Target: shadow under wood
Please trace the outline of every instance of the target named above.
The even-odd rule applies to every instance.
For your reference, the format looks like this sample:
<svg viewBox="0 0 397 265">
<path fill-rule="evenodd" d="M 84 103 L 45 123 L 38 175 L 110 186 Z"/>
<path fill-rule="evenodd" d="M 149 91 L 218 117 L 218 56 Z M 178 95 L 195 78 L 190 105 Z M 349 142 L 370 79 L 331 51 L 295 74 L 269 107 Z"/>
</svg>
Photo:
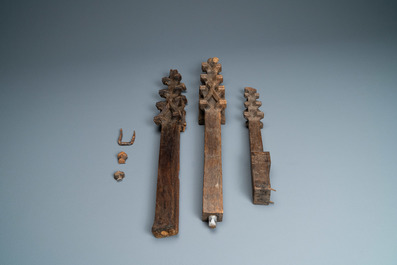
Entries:
<svg viewBox="0 0 397 265">
<path fill-rule="evenodd" d="M 193 140 L 184 141 L 189 143 L 189 147 L 184 149 L 189 153 L 185 154 L 192 158 L 190 161 L 193 167 L 188 171 L 191 172 L 192 182 L 191 190 L 193 195 L 191 199 L 193 203 L 192 209 L 195 216 L 201 221 L 202 217 L 202 199 L 203 185 L 204 163 L 204 125 L 198 125 L 199 97 L 200 75 L 203 73 L 201 69 L 201 62 L 208 60 L 205 58 L 198 58 L 197 64 L 195 64 L 182 74 L 187 88 L 187 92 L 186 95 L 188 99 L 187 111 L 186 115 L 188 135 L 181 136 L 186 138 L 195 139 Z"/>
<path fill-rule="evenodd" d="M 200 220 L 202 219 L 202 205 L 203 185 L 204 163 L 204 126 L 197 125 L 198 129 L 198 133 L 195 142 L 194 140 L 193 153 L 198 158 L 194 160 L 197 162 L 195 163 L 196 167 L 193 172 L 194 172 L 193 176 L 194 180 L 193 184 L 194 198 L 194 211 L 197 215 Z"/>
<path fill-rule="evenodd" d="M 241 110 L 235 117 L 236 121 L 240 123 L 240 125 L 238 128 L 242 133 L 241 137 L 242 141 L 242 149 L 239 153 L 239 165 L 238 167 L 239 171 L 237 175 L 239 176 L 239 182 L 241 183 L 239 186 L 242 193 L 251 203 L 252 201 L 252 182 L 251 171 L 250 150 L 249 135 L 249 131 L 246 124 L 247 120 L 245 119 L 243 114 L 246 109 L 244 103 L 246 100 L 244 96 L 244 89 L 242 89 L 242 94 L 239 93 L 236 99 L 240 104 L 238 105 Z"/>
<path fill-rule="evenodd" d="M 151 164 L 149 172 L 149 180 L 150 178 L 149 186 L 146 193 L 147 197 L 146 201 L 147 201 L 146 209 L 148 209 L 147 219 L 145 223 L 145 230 L 152 235 L 152 227 L 154 219 L 155 214 L 156 200 L 157 178 L 158 172 L 158 165 L 159 153 L 160 137 L 161 133 L 153 122 L 153 131 L 155 132 L 151 141 L 151 151 L 150 158 Z"/>
<path fill-rule="evenodd" d="M 150 170 L 148 170 L 149 174 L 148 178 L 150 179 L 146 194 L 147 194 L 147 203 L 146 208 L 148 211 L 147 218 L 145 224 L 145 230 L 153 236 L 152 231 L 152 227 L 154 220 L 155 215 L 157 183 L 159 154 L 160 146 L 161 128 L 154 123 L 153 118 L 161 112 L 156 108 L 156 102 L 164 100 L 158 95 L 158 90 L 165 87 L 162 83 L 160 77 L 159 79 L 161 81 L 155 80 L 154 85 L 158 87 L 158 89 L 154 88 L 152 92 L 152 102 L 148 104 L 147 117 L 147 121 L 148 125 L 152 127 L 153 134 L 152 138 L 149 142 L 147 136 L 145 136 L 145 140 L 148 141 L 150 148 L 150 154 L 149 158 L 150 164 Z"/>
<path fill-rule="evenodd" d="M 240 163 L 239 168 L 238 166 L 240 172 L 236 175 L 240 176 L 239 178 L 241 191 L 248 200 L 252 202 L 252 189 L 251 168 L 250 156 L 249 137 L 249 133 L 247 128 L 246 128 L 244 133 L 243 134 L 244 141 L 243 142 L 242 152 L 239 153 L 239 159 Z"/>
</svg>

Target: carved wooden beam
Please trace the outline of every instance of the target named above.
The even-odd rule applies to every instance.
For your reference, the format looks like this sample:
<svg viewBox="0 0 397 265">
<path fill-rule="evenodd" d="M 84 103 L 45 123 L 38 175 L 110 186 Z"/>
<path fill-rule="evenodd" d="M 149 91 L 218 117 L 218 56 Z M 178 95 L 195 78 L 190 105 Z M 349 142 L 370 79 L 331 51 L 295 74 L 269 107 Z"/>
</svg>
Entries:
<svg viewBox="0 0 397 265">
<path fill-rule="evenodd" d="M 180 132 L 184 131 L 186 126 L 185 117 L 186 112 L 184 108 L 187 103 L 186 97 L 180 94 L 187 89 L 184 84 L 180 82 L 182 78 L 177 70 L 170 70 L 169 76 L 162 79 L 163 84 L 168 86 L 168 89 L 161 89 L 158 94 L 166 100 L 157 102 L 156 106 L 161 112 L 154 118 L 154 122 L 161 127 L 161 133 L 158 172 L 156 199 L 156 206 L 154 222 L 152 229 L 153 235 L 158 238 L 172 236 L 178 234 L 179 224 L 179 174 Z"/>
<path fill-rule="evenodd" d="M 200 78 L 202 84 L 199 91 L 199 124 L 205 124 L 204 168 L 202 221 L 208 221 L 211 228 L 215 228 L 217 222 L 221 222 L 223 217 L 222 177 L 221 141 L 221 124 L 225 124 L 225 109 L 227 103 L 225 99 L 225 87 L 220 85 L 223 81 L 223 77 L 219 74 L 223 67 L 218 63 L 219 59 L 215 57 L 202 63 L 202 71 L 207 74 L 201 74 Z"/>
<path fill-rule="evenodd" d="M 263 104 L 259 101 L 257 101 L 259 94 L 256 89 L 246 86 L 244 95 L 247 100 L 244 104 L 246 108 L 244 112 L 244 116 L 247 120 L 247 126 L 249 130 L 249 136 L 251 156 L 251 173 L 252 179 L 253 201 L 254 204 L 268 205 L 273 202 L 270 199 L 271 191 L 276 191 L 271 188 L 269 175 L 271 162 L 269 152 L 264 152 L 261 133 L 260 129 L 263 128 L 263 124 L 260 120 L 264 118 L 264 113 L 259 110 L 259 107 Z"/>
</svg>

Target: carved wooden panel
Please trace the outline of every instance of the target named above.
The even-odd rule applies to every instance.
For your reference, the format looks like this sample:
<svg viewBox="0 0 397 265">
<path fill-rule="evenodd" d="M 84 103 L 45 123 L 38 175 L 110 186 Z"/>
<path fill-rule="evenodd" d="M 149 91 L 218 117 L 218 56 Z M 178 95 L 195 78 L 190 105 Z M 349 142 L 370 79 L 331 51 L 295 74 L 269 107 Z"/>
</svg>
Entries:
<svg viewBox="0 0 397 265">
<path fill-rule="evenodd" d="M 170 70 L 169 76 L 162 79 L 163 84 L 169 87 L 159 91 L 160 96 L 166 99 L 163 101 L 157 102 L 156 106 L 161 112 L 154 118 L 154 122 L 161 127 L 161 133 L 158 172 L 156 198 L 156 206 L 154 223 L 152 227 L 152 232 L 154 236 L 158 238 L 172 236 L 178 234 L 179 228 L 179 174 L 180 132 L 184 131 L 186 126 L 185 117 L 186 112 L 184 108 L 187 103 L 186 97 L 180 94 L 187 89 L 184 84 L 180 82 L 182 78 L 177 70 Z"/>
<path fill-rule="evenodd" d="M 217 220 L 219 223 L 223 218 L 223 205 L 222 182 L 222 168 L 221 145 L 221 124 L 225 124 L 225 109 L 227 103 L 225 99 L 225 90 L 224 86 L 220 85 L 223 81 L 223 77 L 219 74 L 223 67 L 218 63 L 219 59 L 215 57 L 207 60 L 207 62 L 202 63 L 202 69 L 205 74 L 200 75 L 201 83 L 199 94 L 200 98 L 199 103 L 199 124 L 205 124 L 204 159 L 203 201 L 202 218 L 203 221 L 209 221 L 210 227 L 215 228 Z"/>
<path fill-rule="evenodd" d="M 260 120 L 264 118 L 264 113 L 258 109 L 263 104 L 257 100 L 259 96 L 256 89 L 246 86 L 244 95 L 247 100 L 244 104 L 246 108 L 244 112 L 244 116 L 247 120 L 247 126 L 249 129 L 249 136 L 251 156 L 251 172 L 252 180 L 253 202 L 255 204 L 261 204 L 266 205 L 273 203 L 270 199 L 272 189 L 270 183 L 270 177 L 269 177 L 271 161 L 269 152 L 264 152 L 261 133 L 261 128 L 263 128 L 263 124 Z"/>
</svg>

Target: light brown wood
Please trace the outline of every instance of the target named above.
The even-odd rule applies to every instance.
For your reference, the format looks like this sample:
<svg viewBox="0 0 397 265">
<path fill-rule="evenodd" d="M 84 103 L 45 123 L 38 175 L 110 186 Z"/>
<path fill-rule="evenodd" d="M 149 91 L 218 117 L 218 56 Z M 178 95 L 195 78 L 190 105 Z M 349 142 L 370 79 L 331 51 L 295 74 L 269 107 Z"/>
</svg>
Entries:
<svg viewBox="0 0 397 265">
<path fill-rule="evenodd" d="M 164 84 L 168 86 L 168 89 L 163 89 L 159 91 L 160 96 L 167 99 L 156 104 L 161 113 L 154 118 L 154 122 L 161 127 L 161 133 L 158 172 L 156 198 L 155 218 L 152 228 L 152 232 L 155 237 L 159 238 L 171 236 L 178 234 L 179 228 L 179 175 L 180 153 L 180 132 L 185 130 L 186 123 L 185 120 L 185 112 L 184 107 L 187 102 L 186 97 L 180 94 L 186 90 L 185 85 L 180 82 L 182 77 L 177 70 L 170 70 L 170 75 L 162 80 Z"/>
<path fill-rule="evenodd" d="M 249 130 L 249 135 L 250 149 L 252 186 L 253 200 L 253 204 L 259 204 L 268 205 L 274 202 L 270 201 L 271 190 L 276 191 L 271 188 L 270 181 L 270 175 L 269 177 L 271 161 L 269 152 L 264 152 L 261 133 L 261 128 L 263 128 L 263 123 L 259 120 L 263 119 L 264 115 L 259 109 L 262 103 L 258 101 L 259 95 L 255 88 L 246 87 L 244 95 L 247 100 L 245 103 L 246 110 L 244 112 L 244 116 L 247 120 L 247 126 Z"/>
<path fill-rule="evenodd" d="M 223 82 L 223 76 L 218 74 L 221 72 L 221 64 L 218 63 L 219 58 L 209 58 L 207 62 L 202 63 L 202 70 L 207 73 L 200 76 L 202 84 L 200 87 L 199 114 L 199 124 L 205 124 L 204 159 L 203 196 L 202 220 L 207 222 L 209 216 L 213 215 L 217 217 L 217 221 L 221 222 L 223 218 L 223 205 L 222 182 L 222 167 L 221 144 L 221 124 L 225 124 L 225 109 L 227 103 L 225 99 L 225 88 L 219 84 Z"/>
<path fill-rule="evenodd" d="M 203 193 L 203 205 L 202 220 L 207 222 L 209 215 L 216 215 L 219 223 L 223 218 L 223 205 L 222 182 L 222 167 L 221 144 L 221 116 L 218 110 L 213 109 L 205 112 L 205 123 L 204 166 Z"/>
</svg>

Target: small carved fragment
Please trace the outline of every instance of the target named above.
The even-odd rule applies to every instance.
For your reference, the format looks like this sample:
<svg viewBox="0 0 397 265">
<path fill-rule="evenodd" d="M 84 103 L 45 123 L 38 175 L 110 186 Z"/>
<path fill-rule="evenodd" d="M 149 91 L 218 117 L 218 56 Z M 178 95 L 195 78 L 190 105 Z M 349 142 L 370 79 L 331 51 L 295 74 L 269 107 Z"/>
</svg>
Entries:
<svg viewBox="0 0 397 265">
<path fill-rule="evenodd" d="M 273 203 L 270 199 L 271 191 L 276 191 L 271 188 L 269 175 L 271 162 L 269 152 L 264 152 L 261 133 L 260 129 L 263 128 L 263 124 L 260 120 L 264 118 L 264 113 L 258 109 L 263 104 L 257 100 L 259 98 L 259 94 L 256 89 L 246 86 L 244 96 L 247 100 L 244 104 L 246 108 L 244 112 L 244 116 L 247 120 L 246 124 L 249 130 L 249 137 L 251 157 L 251 172 L 252 180 L 253 202 L 255 204 L 269 205 L 269 204 Z"/>
<path fill-rule="evenodd" d="M 221 144 L 221 124 L 225 124 L 225 110 L 227 103 L 225 99 L 225 87 L 220 85 L 223 81 L 223 76 L 219 74 L 222 68 L 218 58 L 214 57 L 202 63 L 202 70 L 206 74 L 201 74 L 200 79 L 202 84 L 199 89 L 199 124 L 205 125 L 204 142 L 204 168 L 203 191 L 202 220 L 207 221 L 211 228 L 215 228 L 217 222 L 221 222 L 223 217 L 222 171 Z"/>
<path fill-rule="evenodd" d="M 118 171 L 114 173 L 114 179 L 119 182 L 122 181 L 125 176 L 125 173 L 121 171 Z"/>
<path fill-rule="evenodd" d="M 118 140 L 118 144 L 121 146 L 129 146 L 133 144 L 135 140 L 135 132 L 134 130 L 132 138 L 130 142 L 122 142 L 123 135 L 123 131 L 121 128 L 120 131 Z"/>
<path fill-rule="evenodd" d="M 118 159 L 118 163 L 121 164 L 125 164 L 126 160 L 128 159 L 128 155 L 124 152 L 123 151 L 119 153 L 118 153 L 117 157 Z"/>
<path fill-rule="evenodd" d="M 182 78 L 177 70 L 170 70 L 169 76 L 162 79 L 163 84 L 168 86 L 168 89 L 160 89 L 159 94 L 165 101 L 156 102 L 156 107 L 162 112 L 153 118 L 155 123 L 161 127 L 160 149 L 159 156 L 155 216 L 152 231 L 153 235 L 157 238 L 161 238 L 171 236 L 178 234 L 179 228 L 179 174 L 180 152 L 180 132 L 184 131 L 186 126 L 185 117 L 185 112 L 184 108 L 187 103 L 186 97 L 180 94 L 187 89 L 184 84 L 180 82 Z"/>
</svg>

